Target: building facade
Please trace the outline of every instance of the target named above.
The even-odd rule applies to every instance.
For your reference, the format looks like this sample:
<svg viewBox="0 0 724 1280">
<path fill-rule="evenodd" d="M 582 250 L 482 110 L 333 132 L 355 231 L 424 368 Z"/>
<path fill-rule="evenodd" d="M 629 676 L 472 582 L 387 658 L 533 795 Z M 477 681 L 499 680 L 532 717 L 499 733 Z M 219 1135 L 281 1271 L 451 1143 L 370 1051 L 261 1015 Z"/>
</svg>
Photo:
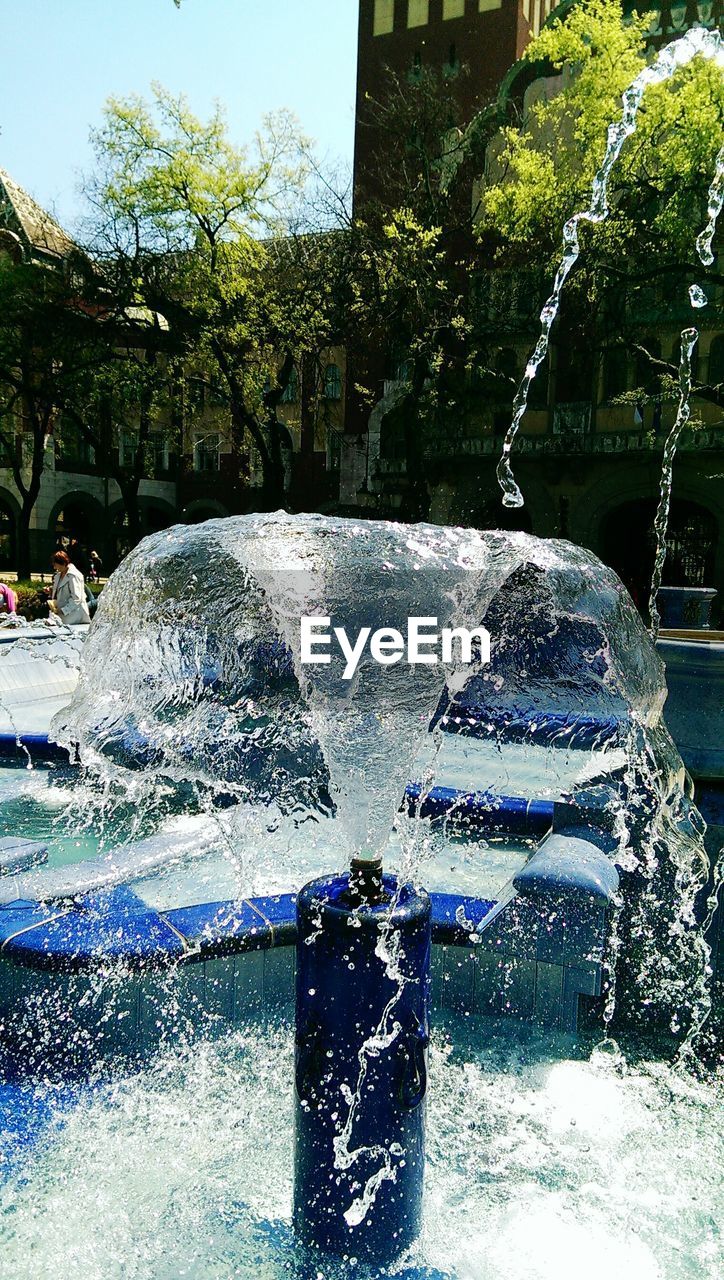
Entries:
<svg viewBox="0 0 724 1280">
<path fill-rule="evenodd" d="M 471 394 L 467 411 L 455 422 L 427 431 L 424 444 L 430 502 L 429 518 L 439 522 L 522 528 L 543 536 L 560 536 L 589 547 L 617 570 L 643 605 L 654 557 L 653 517 L 658 499 L 664 442 L 675 416 L 675 399 L 655 394 L 634 398 L 645 378 L 635 361 L 619 352 L 597 355 L 576 350 L 555 336 L 547 365 L 540 374 L 512 458 L 526 506 L 513 512 L 503 507 L 495 470 L 511 415 L 512 391 L 498 402 Z M 360 0 L 355 192 L 359 201 L 374 182 L 374 155 L 381 142 L 374 129 L 374 112 L 387 66 L 401 76 L 427 64 L 449 75 L 456 62 L 467 64 L 470 73 L 458 79 L 463 118 L 468 121 L 500 91 L 524 114 L 538 95 L 556 92 L 556 78 L 534 65 L 517 62 L 526 44 L 551 14 L 551 4 L 525 4 L 518 0 Z M 684 431 L 676 461 L 666 574 L 671 585 L 716 586 L 724 604 L 724 419 L 720 405 L 697 398 L 692 416 L 698 425 Z M 343 507 L 393 515 L 403 503 L 407 483 L 405 453 L 391 408 L 403 386 L 388 372 L 377 377 L 378 403 L 362 432 L 354 422 L 342 459 L 341 496 Z M 481 306 L 490 308 L 492 346 L 512 388 L 520 379 L 539 332 L 538 312 L 550 290 L 551 281 L 503 271 L 487 272 Z M 681 330 L 693 320 L 686 299 L 674 301 L 652 294 L 635 316 L 647 349 L 676 364 Z M 709 289 L 709 306 L 696 317 L 699 332 L 697 378 L 711 385 L 724 384 L 724 289 Z M 674 1 L 654 10 L 650 26 L 651 50 L 697 23 L 710 29 L 722 23 L 722 0 Z"/>
<path fill-rule="evenodd" d="M 261 478 L 260 462 L 251 448 L 242 459 L 233 448 L 229 411 L 218 382 L 205 371 L 186 367 L 174 380 L 168 403 L 151 430 L 144 478 L 139 482 L 138 501 L 142 533 L 153 533 L 179 521 L 192 523 L 255 509 Z M 126 511 L 120 484 L 100 466 L 84 434 L 57 417 L 48 424 L 39 494 L 30 517 L 30 557 L 33 571 L 44 571 L 59 540 L 75 538 L 101 555 L 106 570 L 112 568 L 129 548 Z M 345 352 L 330 350 L 295 366 L 277 416 L 282 424 L 285 480 L 290 502 L 302 509 L 316 509 L 336 502 L 345 406 Z M 70 278 L 83 255 L 61 226 L 7 174 L 0 169 L 0 253 L 14 262 L 26 262 Z M 0 572 L 15 569 L 22 496 L 16 480 L 26 483 L 30 474 L 32 444 L 23 405 L 18 400 L 0 420 Z M 132 421 L 111 425 L 116 474 L 132 468 L 139 438 Z"/>
</svg>

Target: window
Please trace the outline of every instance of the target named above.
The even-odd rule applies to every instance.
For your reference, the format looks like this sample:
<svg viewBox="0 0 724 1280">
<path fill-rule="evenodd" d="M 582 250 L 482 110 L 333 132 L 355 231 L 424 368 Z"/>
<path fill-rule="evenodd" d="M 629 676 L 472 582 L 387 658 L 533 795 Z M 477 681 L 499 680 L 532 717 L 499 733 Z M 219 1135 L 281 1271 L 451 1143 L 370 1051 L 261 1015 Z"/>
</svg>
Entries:
<svg viewBox="0 0 724 1280">
<path fill-rule="evenodd" d="M 603 361 L 603 400 L 611 400 L 621 395 L 627 390 L 628 374 L 628 362 L 626 352 L 621 346 L 605 349 Z"/>
<path fill-rule="evenodd" d="M 161 433 L 153 433 L 150 434 L 149 446 L 152 474 L 157 476 L 169 471 L 169 446 L 167 438 Z"/>
<path fill-rule="evenodd" d="M 192 376 L 188 378 L 186 386 L 187 400 L 187 404 L 190 411 L 199 413 L 203 412 L 205 405 L 205 382 L 203 378 L 196 376 Z"/>
<path fill-rule="evenodd" d="M 587 341 L 586 334 L 578 329 L 560 329 L 556 349 L 557 359 L 555 369 L 555 398 L 559 405 L 572 405 L 590 401 L 594 392 L 594 366 L 593 353 Z"/>
<path fill-rule="evenodd" d="M 535 377 L 529 387 L 528 396 L 528 407 L 532 410 L 544 410 L 548 407 L 549 391 L 549 372 L 550 366 L 548 356 L 545 361 L 539 366 Z M 524 371 L 523 366 L 519 366 L 518 376 L 521 381 Z"/>
<path fill-rule="evenodd" d="M 342 436 L 340 432 L 329 428 L 327 432 L 327 468 L 331 471 L 339 471 L 341 467 L 342 441 Z"/>
<path fill-rule="evenodd" d="M 339 401 L 342 397 L 342 377 L 340 368 L 335 364 L 331 364 L 326 367 L 324 378 L 324 398 L 331 401 Z"/>
<path fill-rule="evenodd" d="M 709 352 L 708 375 L 709 385 L 716 386 L 724 382 L 724 334 L 719 334 L 712 340 Z"/>
<path fill-rule="evenodd" d="M 496 399 L 501 403 L 512 402 L 520 376 L 519 363 L 515 350 L 511 348 L 504 348 L 499 351 L 496 360 L 496 371 L 498 375 L 498 386 Z"/>
<path fill-rule="evenodd" d="M 443 0 L 443 20 L 458 18 L 464 16 L 465 8 L 465 0 Z"/>
<path fill-rule="evenodd" d="M 220 468 L 220 436 L 216 433 L 210 433 L 203 436 L 197 436 L 194 441 L 193 456 L 194 472 L 218 472 Z"/>
<path fill-rule="evenodd" d="M 660 390 L 660 375 L 647 357 L 643 352 L 638 352 L 636 358 L 635 373 L 634 377 L 636 389 L 640 389 L 646 394 L 650 395 L 657 394 Z M 643 336 L 640 340 L 641 344 L 654 359 L 661 359 L 661 342 L 655 337 Z"/>
<path fill-rule="evenodd" d="M 425 25 L 429 22 L 429 0 L 408 0 L 408 17 L 407 24 L 408 28 L 413 28 Z"/>
<path fill-rule="evenodd" d="M 502 0 L 479 0 L 479 12 L 485 12 L 498 9 L 502 7 Z"/>
<path fill-rule="evenodd" d="M 123 430 L 120 432 L 119 445 L 119 463 L 121 467 L 128 468 L 132 468 L 135 464 L 135 457 L 138 444 L 138 436 L 136 432 L 129 430 Z"/>
<path fill-rule="evenodd" d="M 283 392 L 281 399 L 281 403 L 286 404 L 296 404 L 299 398 L 299 379 L 297 369 L 293 368 L 290 374 L 287 385 Z"/>
<path fill-rule="evenodd" d="M 0 467 L 12 466 L 16 453 L 16 440 L 14 432 L 10 431 L 0 416 Z"/>
<path fill-rule="evenodd" d="M 373 35 L 378 36 L 388 34 L 392 32 L 394 27 L 394 0 L 375 0 L 374 8 L 373 29 Z"/>
</svg>

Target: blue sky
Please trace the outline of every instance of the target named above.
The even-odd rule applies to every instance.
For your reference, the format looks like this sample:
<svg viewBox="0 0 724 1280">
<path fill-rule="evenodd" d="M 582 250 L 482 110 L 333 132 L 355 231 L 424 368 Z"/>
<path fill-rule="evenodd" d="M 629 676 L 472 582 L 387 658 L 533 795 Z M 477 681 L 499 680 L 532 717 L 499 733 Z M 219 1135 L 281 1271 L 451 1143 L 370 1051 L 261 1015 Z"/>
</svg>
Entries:
<svg viewBox="0 0 724 1280">
<path fill-rule="evenodd" d="M 265 113 L 283 106 L 295 111 L 306 133 L 317 140 L 321 153 L 352 162 L 358 0 L 183 0 L 179 11 L 170 0 L 0 0 L 2 27 L 2 74 L 0 78 L 0 165 L 70 227 L 81 208 L 77 190 L 80 172 L 90 166 L 89 127 L 100 122 L 103 103 L 109 94 L 146 93 L 153 79 L 188 96 L 193 109 L 203 116 L 216 98 L 226 106 L 233 141 L 241 143 L 250 138 Z"/>
</svg>

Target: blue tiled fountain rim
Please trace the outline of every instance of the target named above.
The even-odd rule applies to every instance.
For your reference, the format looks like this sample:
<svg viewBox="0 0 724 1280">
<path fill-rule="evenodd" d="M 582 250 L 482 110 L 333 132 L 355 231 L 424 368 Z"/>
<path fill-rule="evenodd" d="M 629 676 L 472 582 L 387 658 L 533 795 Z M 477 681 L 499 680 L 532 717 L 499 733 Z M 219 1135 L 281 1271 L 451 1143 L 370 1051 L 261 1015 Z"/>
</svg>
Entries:
<svg viewBox="0 0 724 1280">
<path fill-rule="evenodd" d="M 190 963 L 243 952 L 292 945 L 296 942 L 296 893 L 188 906 L 160 912 L 148 907 L 130 888 L 120 886 L 103 892 L 45 904 L 21 900 L 0 906 L 0 957 L 27 968 L 65 973 L 81 973 L 115 963 L 136 967 L 163 967 L 180 962 Z M 475 930 L 496 905 L 495 901 L 454 894 L 432 893 L 433 941 L 441 945 L 470 946 Z"/>
</svg>

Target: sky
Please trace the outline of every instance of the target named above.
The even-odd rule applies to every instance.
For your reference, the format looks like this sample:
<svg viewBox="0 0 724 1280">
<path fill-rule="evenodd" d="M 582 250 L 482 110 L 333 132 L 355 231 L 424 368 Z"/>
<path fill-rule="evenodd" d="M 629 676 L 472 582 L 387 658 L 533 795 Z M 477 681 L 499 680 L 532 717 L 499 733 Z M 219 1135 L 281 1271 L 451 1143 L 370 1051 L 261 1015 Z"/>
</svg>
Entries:
<svg viewBox="0 0 724 1280">
<path fill-rule="evenodd" d="M 204 117 L 217 99 L 226 107 L 231 137 L 237 145 L 249 140 L 266 113 L 285 106 L 297 115 L 306 134 L 317 141 L 320 154 L 333 160 L 352 161 L 358 0 L 183 0 L 179 10 L 171 0 L 0 0 L 0 29 L 2 33 L 2 73 L 0 77 L 0 164 L 70 231 L 83 209 L 78 188 L 82 172 L 91 169 L 92 155 L 88 140 L 90 127 L 101 123 L 103 104 L 109 95 L 147 94 L 152 80 L 187 96 L 193 111 Z"/>
</svg>

